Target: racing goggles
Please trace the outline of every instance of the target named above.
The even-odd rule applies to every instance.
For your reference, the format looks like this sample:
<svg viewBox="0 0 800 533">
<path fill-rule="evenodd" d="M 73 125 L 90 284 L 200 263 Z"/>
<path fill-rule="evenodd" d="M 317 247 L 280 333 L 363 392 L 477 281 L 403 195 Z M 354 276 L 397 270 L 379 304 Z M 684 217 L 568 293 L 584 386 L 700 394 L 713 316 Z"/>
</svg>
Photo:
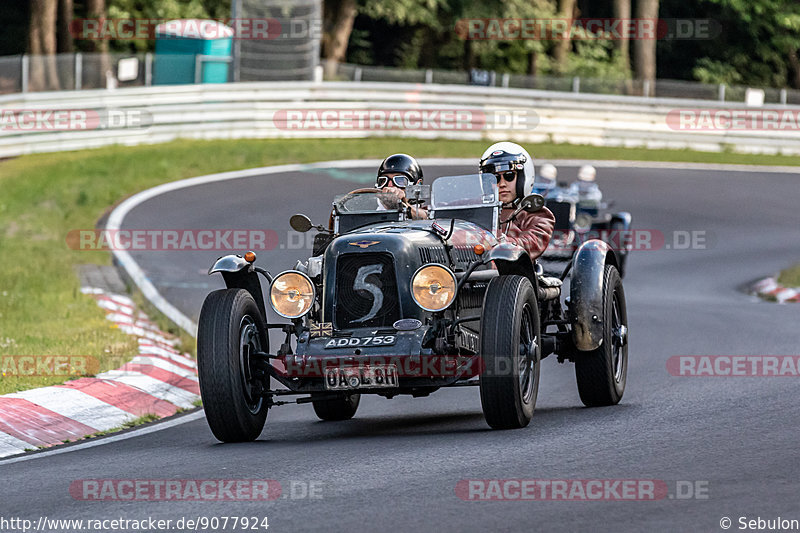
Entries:
<svg viewBox="0 0 800 533">
<path fill-rule="evenodd" d="M 413 184 L 412 180 L 408 177 L 404 175 L 397 175 L 391 178 L 384 176 L 378 176 L 376 183 L 377 188 L 383 188 L 387 186 L 391 180 L 394 185 L 399 188 L 405 188 L 409 185 Z"/>
</svg>

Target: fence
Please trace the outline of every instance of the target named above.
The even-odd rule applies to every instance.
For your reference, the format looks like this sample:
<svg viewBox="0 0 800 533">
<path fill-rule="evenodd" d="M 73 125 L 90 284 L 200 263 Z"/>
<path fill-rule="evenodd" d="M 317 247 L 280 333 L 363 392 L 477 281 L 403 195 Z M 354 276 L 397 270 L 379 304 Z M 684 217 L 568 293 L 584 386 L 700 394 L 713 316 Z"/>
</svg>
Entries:
<svg viewBox="0 0 800 533">
<path fill-rule="evenodd" d="M 150 53 L 132 54 L 110 53 L 77 53 L 48 56 L 23 56 L 0 57 L 0 94 L 62 90 L 75 90 L 111 87 L 131 87 L 152 85 L 154 55 Z M 591 94 L 643 96 L 647 94 L 657 98 L 673 98 L 730 102 L 743 102 L 747 87 L 706 84 L 679 80 L 658 79 L 652 84 L 638 80 L 609 79 L 605 78 L 535 76 L 487 72 L 484 86 Z M 476 85 L 469 72 L 434 69 L 403 69 L 340 63 L 331 71 L 324 60 L 327 81 L 377 82 Z M 256 75 L 253 65 L 243 63 L 242 68 L 250 69 L 242 79 L 253 81 L 257 78 L 273 81 L 292 80 L 312 80 L 314 75 L 307 65 L 297 69 L 288 64 L 281 64 L 282 69 L 275 67 L 271 75 Z M 764 88 L 764 104 L 800 105 L 800 90 Z M 196 57 L 174 58 L 194 64 Z M 57 76 L 48 78 L 44 75 L 48 71 L 55 71 Z M 230 73 L 228 80 L 232 80 L 234 73 Z"/>
</svg>

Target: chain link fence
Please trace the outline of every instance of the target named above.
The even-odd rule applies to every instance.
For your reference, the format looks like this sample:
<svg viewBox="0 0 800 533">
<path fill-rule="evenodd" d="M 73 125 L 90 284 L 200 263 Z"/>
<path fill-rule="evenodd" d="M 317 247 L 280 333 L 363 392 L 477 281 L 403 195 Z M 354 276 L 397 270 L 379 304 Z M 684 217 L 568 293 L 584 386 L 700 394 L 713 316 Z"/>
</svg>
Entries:
<svg viewBox="0 0 800 533">
<path fill-rule="evenodd" d="M 240 81 L 320 79 L 323 71 L 330 74 L 324 78 L 329 81 L 379 82 L 475 85 L 580 93 L 642 96 L 649 93 L 652 97 L 735 102 L 744 102 L 749 87 L 718 85 L 678 80 L 658 79 L 652 85 L 638 80 L 620 80 L 600 78 L 535 76 L 478 71 L 451 71 L 435 69 L 404 69 L 339 63 L 330 71 L 324 60 L 316 67 L 303 58 L 297 65 L 279 61 L 269 52 L 262 56 L 252 55 L 246 60 L 244 51 L 240 51 L 242 59 Z M 47 56 L 28 55 L 0 57 L 0 94 L 29 92 L 148 86 L 152 84 L 153 62 L 160 60 L 151 53 L 130 54 L 116 53 L 78 53 Z M 800 105 L 800 90 L 764 88 L 764 105 Z M 187 56 L 183 60 L 193 63 L 204 60 L 205 56 Z"/>
</svg>

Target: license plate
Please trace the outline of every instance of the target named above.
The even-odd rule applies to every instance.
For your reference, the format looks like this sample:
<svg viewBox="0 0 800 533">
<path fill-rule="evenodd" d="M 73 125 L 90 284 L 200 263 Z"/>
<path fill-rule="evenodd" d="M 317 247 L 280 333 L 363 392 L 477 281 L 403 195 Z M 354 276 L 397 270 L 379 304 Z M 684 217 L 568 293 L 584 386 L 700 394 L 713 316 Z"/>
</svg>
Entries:
<svg viewBox="0 0 800 533">
<path fill-rule="evenodd" d="M 376 336 L 332 338 L 326 342 L 324 349 L 357 347 L 374 346 L 390 346 L 395 344 L 396 340 L 396 335 L 378 335 Z"/>
<path fill-rule="evenodd" d="M 333 368 L 325 370 L 325 386 L 327 390 L 348 390 L 364 388 L 389 388 L 398 386 L 398 381 L 396 365 L 373 365 L 369 367 L 349 368 Z"/>
</svg>

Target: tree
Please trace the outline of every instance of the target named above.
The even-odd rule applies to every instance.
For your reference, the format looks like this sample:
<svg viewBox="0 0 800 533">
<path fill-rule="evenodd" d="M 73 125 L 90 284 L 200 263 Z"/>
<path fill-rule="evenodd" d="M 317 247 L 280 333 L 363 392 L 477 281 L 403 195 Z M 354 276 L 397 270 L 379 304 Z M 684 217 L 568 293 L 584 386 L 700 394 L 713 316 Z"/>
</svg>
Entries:
<svg viewBox="0 0 800 533">
<path fill-rule="evenodd" d="M 322 57 L 327 60 L 326 67 L 326 76 L 330 78 L 335 74 L 338 63 L 344 61 L 348 44 L 357 12 L 356 0 L 325 0 L 323 8 L 323 34 L 321 42 L 322 48 Z"/>
<path fill-rule="evenodd" d="M 616 50 L 619 54 L 623 70 L 624 70 L 628 76 L 630 72 L 630 59 L 629 40 L 626 38 L 620 38 L 615 41 Z M 614 0 L 613 10 L 614 18 L 623 21 L 628 21 L 631 17 L 631 0 Z"/>
<path fill-rule="evenodd" d="M 108 55 L 109 43 L 107 39 L 98 39 L 91 41 L 90 50 L 101 54 L 98 64 L 99 68 L 93 81 L 94 86 L 105 87 L 107 73 L 111 70 L 110 63 L 110 59 Z M 106 19 L 106 7 L 105 0 L 87 0 L 87 19 Z"/>
<path fill-rule="evenodd" d="M 571 45 L 570 31 L 568 30 L 567 34 L 557 41 L 554 50 L 554 57 L 556 64 L 556 68 L 559 73 L 564 73 L 567 69 L 567 62 Z M 567 27 L 571 28 L 573 24 L 573 19 L 576 18 L 576 0 L 558 0 L 559 8 L 558 12 L 561 19 L 566 19 Z"/>
<path fill-rule="evenodd" d="M 635 41 L 634 52 L 634 65 L 636 78 L 644 82 L 649 82 L 644 85 L 649 87 L 644 95 L 649 96 L 654 95 L 656 74 L 656 46 L 657 42 L 655 38 L 640 38 Z M 659 5 L 659 0 L 637 0 L 636 7 L 636 19 L 638 19 L 640 24 L 644 21 L 651 21 L 655 25 L 658 19 Z"/>
<path fill-rule="evenodd" d="M 73 0 L 59 0 L 58 5 L 57 40 L 57 49 L 59 53 L 69 53 L 73 52 L 73 38 L 70 27 L 73 19 Z"/>
<path fill-rule="evenodd" d="M 59 83 L 54 55 L 57 50 L 56 40 L 57 0 L 31 0 L 31 8 L 29 24 L 28 45 L 28 53 L 32 54 L 29 83 L 32 90 L 59 90 Z"/>
</svg>

